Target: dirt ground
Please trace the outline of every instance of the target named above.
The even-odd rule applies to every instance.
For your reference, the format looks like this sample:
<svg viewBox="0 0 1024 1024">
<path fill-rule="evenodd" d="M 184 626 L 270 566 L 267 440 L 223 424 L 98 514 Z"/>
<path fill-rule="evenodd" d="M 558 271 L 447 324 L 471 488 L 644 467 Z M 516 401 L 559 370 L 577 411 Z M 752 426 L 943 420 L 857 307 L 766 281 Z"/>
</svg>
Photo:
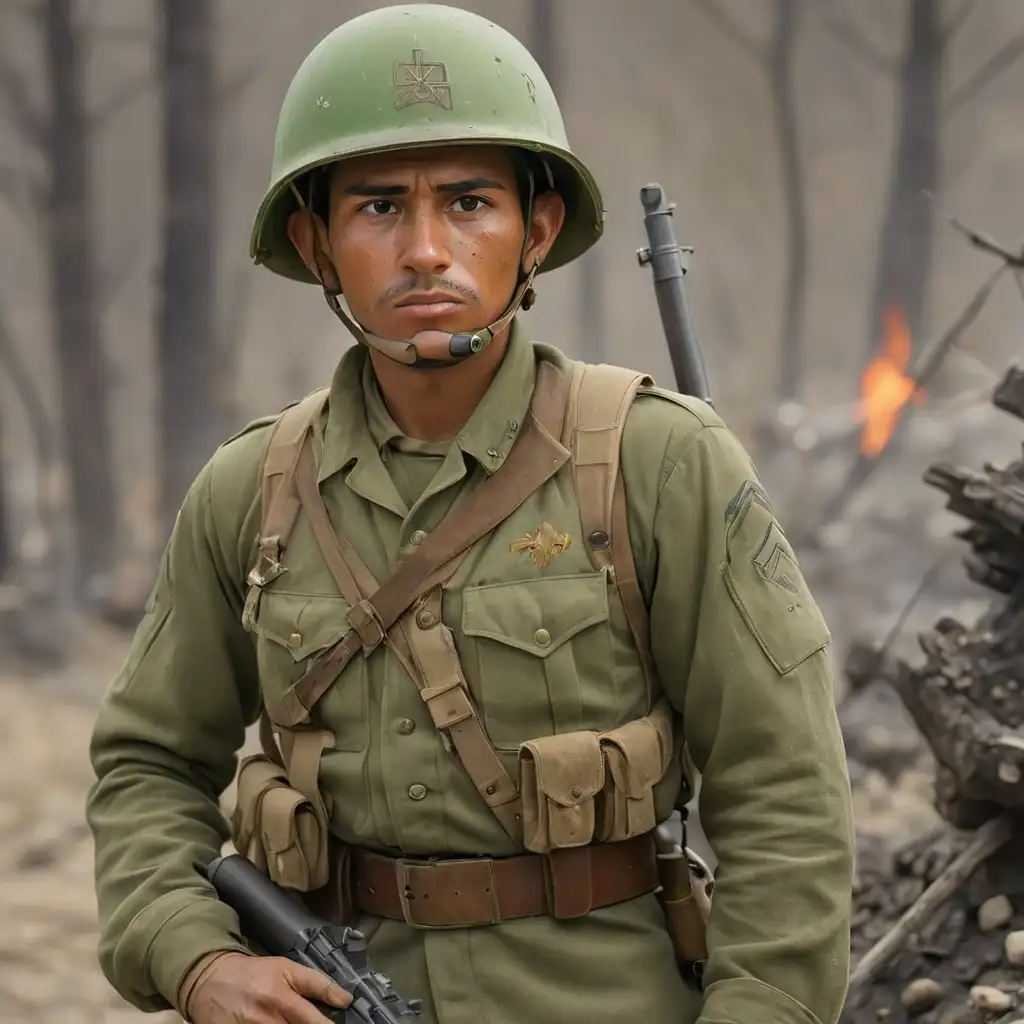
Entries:
<svg viewBox="0 0 1024 1024">
<path fill-rule="evenodd" d="M 144 1015 L 127 1006 L 107 984 L 96 964 L 95 906 L 92 883 L 92 843 L 83 819 L 83 801 L 91 777 L 87 749 L 95 705 L 124 651 L 125 639 L 117 633 L 97 632 L 85 638 L 83 654 L 73 670 L 29 676 L 9 665 L 0 665 L 0 828 L 0 1017 L 4 1024 L 167 1024 L 181 1020 L 176 1014 Z"/>
</svg>

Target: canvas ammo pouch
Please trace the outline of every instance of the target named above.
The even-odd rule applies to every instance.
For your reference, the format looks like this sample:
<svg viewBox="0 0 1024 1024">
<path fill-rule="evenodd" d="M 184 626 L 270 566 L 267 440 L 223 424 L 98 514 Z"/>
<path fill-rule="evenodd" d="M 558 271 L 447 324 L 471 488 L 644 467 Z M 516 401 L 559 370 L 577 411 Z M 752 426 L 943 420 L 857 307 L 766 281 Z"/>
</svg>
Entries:
<svg viewBox="0 0 1024 1024">
<path fill-rule="evenodd" d="M 579 731 L 539 738 L 521 745 L 519 753 L 524 846 L 533 852 L 542 854 L 557 850 L 587 845 L 593 840 L 597 817 L 596 798 L 605 784 L 605 766 L 597 732 Z"/>
<path fill-rule="evenodd" d="M 596 838 L 600 841 L 620 841 L 652 831 L 657 824 L 653 788 L 666 774 L 673 756 L 673 713 L 666 699 L 662 698 L 647 716 L 600 735 L 600 744 L 608 775 L 599 801 L 600 815 L 597 825 Z"/>
<path fill-rule="evenodd" d="M 281 887 L 306 894 L 327 884 L 330 876 L 328 810 L 313 774 L 313 786 L 301 785 L 302 755 L 296 762 L 293 748 L 291 781 L 285 769 L 265 754 L 252 755 L 243 761 L 238 774 L 236 807 L 232 816 L 232 839 L 236 848 L 259 869 Z M 293 747 L 309 746 L 309 755 L 318 763 L 326 738 L 321 731 L 306 731 L 293 738 Z"/>
<path fill-rule="evenodd" d="M 673 759 L 672 710 L 663 697 L 647 715 L 610 732 L 579 731 L 539 738 L 521 745 L 519 753 L 525 846 L 533 852 L 542 853 L 599 842 L 618 842 L 651 832 L 657 824 L 653 788 L 665 775 Z"/>
</svg>

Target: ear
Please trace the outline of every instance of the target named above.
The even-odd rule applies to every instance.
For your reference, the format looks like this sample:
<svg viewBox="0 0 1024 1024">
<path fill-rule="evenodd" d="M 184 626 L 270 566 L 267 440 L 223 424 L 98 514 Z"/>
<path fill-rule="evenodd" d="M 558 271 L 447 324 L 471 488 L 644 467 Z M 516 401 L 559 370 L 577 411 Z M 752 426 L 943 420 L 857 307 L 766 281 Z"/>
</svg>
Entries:
<svg viewBox="0 0 1024 1024">
<path fill-rule="evenodd" d="M 314 256 L 315 236 L 315 230 L 313 221 L 314 215 L 307 210 L 302 209 L 292 212 L 287 221 L 287 234 L 289 239 L 309 271 L 319 279 L 319 274 Z"/>
<path fill-rule="evenodd" d="M 295 211 L 289 217 L 287 223 L 287 235 L 309 271 L 321 284 L 328 293 L 334 295 L 341 294 L 341 286 L 330 253 L 330 243 L 326 227 L 319 216 L 304 209 Z"/>
<path fill-rule="evenodd" d="M 566 213 L 565 203 L 561 195 L 552 190 L 537 195 L 534 200 L 531 221 L 527 229 L 527 243 L 524 249 L 522 271 L 527 274 L 535 265 L 541 264 L 554 244 L 564 224 Z"/>
</svg>

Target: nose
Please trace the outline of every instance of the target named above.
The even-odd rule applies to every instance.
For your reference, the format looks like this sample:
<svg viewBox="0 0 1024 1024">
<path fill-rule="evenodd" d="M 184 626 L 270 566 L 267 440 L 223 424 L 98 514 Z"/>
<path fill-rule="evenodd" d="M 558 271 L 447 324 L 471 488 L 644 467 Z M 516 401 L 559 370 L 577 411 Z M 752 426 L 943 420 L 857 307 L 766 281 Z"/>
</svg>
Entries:
<svg viewBox="0 0 1024 1024">
<path fill-rule="evenodd" d="M 428 276 L 440 276 L 451 267 L 452 261 L 445 220 L 441 213 L 429 204 L 418 204 L 418 208 L 411 211 L 406 222 L 406 240 L 403 256 L 404 268 L 417 275 Z"/>
</svg>

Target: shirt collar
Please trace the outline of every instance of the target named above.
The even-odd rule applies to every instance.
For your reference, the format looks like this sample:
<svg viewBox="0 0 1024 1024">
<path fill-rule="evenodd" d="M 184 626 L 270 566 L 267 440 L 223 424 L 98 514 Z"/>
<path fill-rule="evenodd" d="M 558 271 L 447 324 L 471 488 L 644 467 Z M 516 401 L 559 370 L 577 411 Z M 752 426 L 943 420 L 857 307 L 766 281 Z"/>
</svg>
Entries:
<svg viewBox="0 0 1024 1024">
<path fill-rule="evenodd" d="M 380 449 L 402 436 L 377 388 L 367 350 L 357 343 L 345 352 L 336 370 L 331 384 L 328 413 L 322 436 L 322 454 L 319 478 L 320 482 L 363 458 L 379 456 Z M 536 362 L 533 346 L 514 319 L 504 357 L 486 393 L 455 440 L 461 450 L 470 456 L 490 475 L 502 464 L 518 435 L 528 411 L 534 387 Z"/>
</svg>

